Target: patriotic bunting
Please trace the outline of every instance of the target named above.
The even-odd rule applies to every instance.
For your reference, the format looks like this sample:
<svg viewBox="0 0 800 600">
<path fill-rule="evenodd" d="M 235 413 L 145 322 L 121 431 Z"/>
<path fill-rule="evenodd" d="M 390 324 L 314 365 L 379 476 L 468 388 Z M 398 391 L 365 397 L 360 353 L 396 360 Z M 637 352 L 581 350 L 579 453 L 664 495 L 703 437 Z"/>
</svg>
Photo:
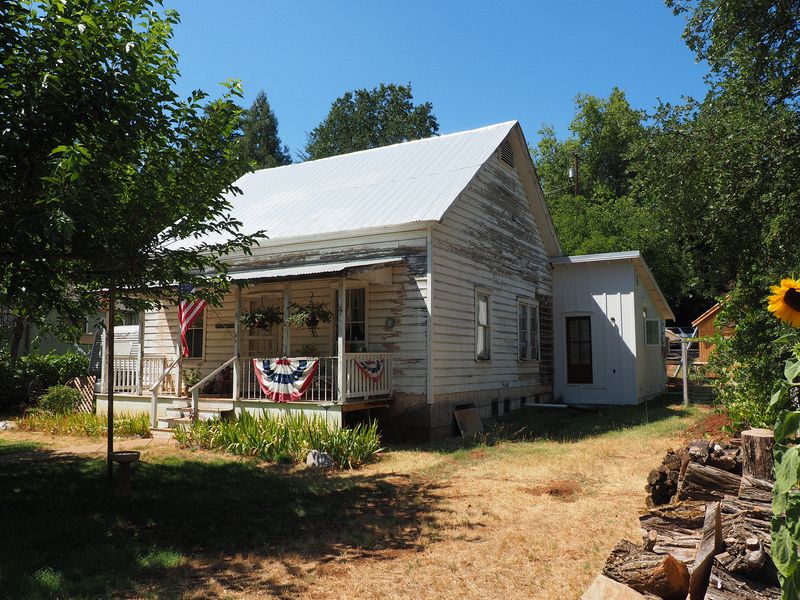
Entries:
<svg viewBox="0 0 800 600">
<path fill-rule="evenodd" d="M 378 381 L 382 379 L 384 373 L 385 361 L 383 360 L 355 360 L 356 367 L 371 381 Z"/>
<path fill-rule="evenodd" d="M 254 370 L 260 387 L 266 396 L 271 400 L 277 402 L 293 402 L 301 398 L 310 384 L 317 369 L 319 363 L 318 359 L 279 358 L 281 359 L 252 359 Z"/>
</svg>

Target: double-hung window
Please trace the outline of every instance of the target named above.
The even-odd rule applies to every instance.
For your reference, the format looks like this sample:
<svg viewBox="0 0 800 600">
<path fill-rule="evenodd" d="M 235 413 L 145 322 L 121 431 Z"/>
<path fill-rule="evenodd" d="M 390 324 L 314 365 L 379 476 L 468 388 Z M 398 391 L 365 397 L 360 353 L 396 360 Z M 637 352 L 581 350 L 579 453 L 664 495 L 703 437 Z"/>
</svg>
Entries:
<svg viewBox="0 0 800 600">
<path fill-rule="evenodd" d="M 186 331 L 186 343 L 189 351 L 187 358 L 203 358 L 204 324 L 204 311 L 195 318 L 195 319 Z"/>
<path fill-rule="evenodd" d="M 656 319 L 645 319 L 645 341 L 647 346 L 662 346 L 662 329 L 660 320 Z"/>
<path fill-rule="evenodd" d="M 520 300 L 518 303 L 518 360 L 540 360 L 540 355 L 539 314 L 538 305 L 534 302 L 530 301 Z"/>
<path fill-rule="evenodd" d="M 476 291 L 475 314 L 476 342 L 476 360 L 489 360 L 491 357 L 491 327 L 490 323 L 491 313 L 491 297 L 489 293 L 484 291 Z"/>
</svg>

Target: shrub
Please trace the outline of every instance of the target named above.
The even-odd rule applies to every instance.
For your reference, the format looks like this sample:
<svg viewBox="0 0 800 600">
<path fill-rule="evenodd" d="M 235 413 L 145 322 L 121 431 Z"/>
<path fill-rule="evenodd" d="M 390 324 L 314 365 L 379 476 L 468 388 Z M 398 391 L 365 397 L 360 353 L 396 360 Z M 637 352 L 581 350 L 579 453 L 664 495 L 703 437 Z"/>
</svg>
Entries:
<svg viewBox="0 0 800 600">
<path fill-rule="evenodd" d="M 223 451 L 238 455 L 252 456 L 269 461 L 287 461 L 302 462 L 311 449 L 327 452 L 340 467 L 353 468 L 374 458 L 382 449 L 376 421 L 366 425 L 359 424 L 352 428 L 339 428 L 318 417 L 307 418 L 301 413 L 272 417 L 265 413 L 259 418 L 245 412 L 237 420 L 231 421 L 212 420 L 195 422 L 190 428 L 178 428 L 174 436 L 183 446 Z"/>
<path fill-rule="evenodd" d="M 80 394 L 76 389 L 63 385 L 51 386 L 44 395 L 39 399 L 39 407 L 54 414 L 65 414 L 73 412 L 80 402 Z"/>
<path fill-rule="evenodd" d="M 0 404 L 9 405 L 20 405 L 28 402 L 28 388 L 32 381 L 37 380 L 41 383 L 43 389 L 63 383 L 76 376 L 84 376 L 88 374 L 88 357 L 79 352 L 70 352 L 62 355 L 33 353 L 19 357 L 16 362 L 12 361 L 10 355 L 7 351 L 0 351 Z"/>
<path fill-rule="evenodd" d="M 95 437 L 107 437 L 107 416 L 88 413 L 55 414 L 39 409 L 33 409 L 20 418 L 16 422 L 18 429 L 25 431 L 37 431 L 57 435 L 73 435 Z M 149 418 L 145 413 L 141 415 L 123 415 L 115 417 L 114 421 L 115 435 L 121 437 L 150 437 Z"/>
</svg>

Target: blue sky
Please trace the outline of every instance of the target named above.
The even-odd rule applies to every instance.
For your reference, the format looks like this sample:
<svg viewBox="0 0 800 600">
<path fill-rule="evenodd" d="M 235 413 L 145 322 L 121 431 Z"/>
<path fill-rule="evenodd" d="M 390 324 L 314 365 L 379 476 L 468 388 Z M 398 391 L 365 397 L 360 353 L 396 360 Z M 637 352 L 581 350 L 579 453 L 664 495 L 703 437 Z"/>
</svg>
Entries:
<svg viewBox="0 0 800 600">
<path fill-rule="evenodd" d="M 535 144 L 541 124 L 552 124 L 562 138 L 574 113 L 573 97 L 582 92 L 606 97 L 614 85 L 623 89 L 634 107 L 649 109 L 660 99 L 677 103 L 683 95 L 703 97 L 705 66 L 697 63 L 680 38 L 683 22 L 658 0 L 581 0 L 481 2 L 463 1 L 374 1 L 164 0 L 165 6 L 179 10 L 183 22 L 177 28 L 173 46 L 180 54 L 179 92 L 185 96 L 194 88 L 217 94 L 218 83 L 228 78 L 241 78 L 248 106 L 259 89 L 264 89 L 279 120 L 279 133 L 294 155 L 306 142 L 306 134 L 325 117 L 333 100 L 349 89 L 373 87 L 381 82 L 412 83 L 416 102 L 432 101 L 442 134 L 514 119 L 520 120 L 529 143 Z"/>
</svg>

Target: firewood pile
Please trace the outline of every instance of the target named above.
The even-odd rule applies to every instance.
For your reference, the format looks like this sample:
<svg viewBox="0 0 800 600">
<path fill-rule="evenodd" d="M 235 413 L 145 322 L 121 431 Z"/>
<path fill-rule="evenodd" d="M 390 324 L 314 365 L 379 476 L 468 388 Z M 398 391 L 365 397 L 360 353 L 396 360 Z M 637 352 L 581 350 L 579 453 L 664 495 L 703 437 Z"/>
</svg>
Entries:
<svg viewBox="0 0 800 600">
<path fill-rule="evenodd" d="M 647 482 L 647 508 L 640 517 L 643 539 L 640 544 L 622 540 L 614 547 L 601 574 L 584 594 L 581 600 L 639 600 L 643 599 L 684 600 L 778 600 L 780 595 L 777 573 L 770 556 L 771 533 L 772 467 L 772 448 L 774 441 L 771 431 L 758 429 L 743 432 L 740 438 L 724 441 L 694 440 L 678 451 L 669 451 L 659 467 L 650 472 Z"/>
</svg>

